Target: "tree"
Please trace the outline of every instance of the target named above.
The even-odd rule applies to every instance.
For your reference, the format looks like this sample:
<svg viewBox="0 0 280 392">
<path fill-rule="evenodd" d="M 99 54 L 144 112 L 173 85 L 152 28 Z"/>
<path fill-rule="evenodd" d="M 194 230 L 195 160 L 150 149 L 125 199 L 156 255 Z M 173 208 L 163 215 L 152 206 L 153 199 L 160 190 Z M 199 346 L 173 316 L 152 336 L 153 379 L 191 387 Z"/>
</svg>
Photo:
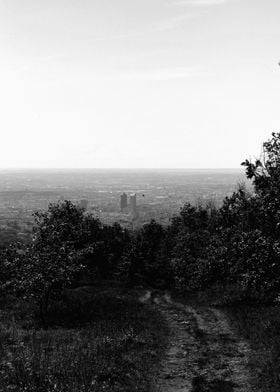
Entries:
<svg viewBox="0 0 280 392">
<path fill-rule="evenodd" d="M 25 246 L 16 257 L 13 258 L 13 270 L 17 271 L 14 275 L 14 287 L 26 298 L 33 298 L 40 309 L 40 314 L 43 324 L 47 325 L 47 317 L 50 301 L 59 298 L 65 289 L 71 286 L 79 274 L 84 268 L 85 255 L 88 251 L 88 248 L 93 249 L 95 240 L 99 240 L 101 236 L 101 225 L 100 221 L 84 213 L 83 209 L 79 208 L 69 201 L 65 201 L 55 204 L 51 204 L 47 212 L 41 213 L 35 213 L 35 221 L 34 234 L 32 243 Z"/>
<path fill-rule="evenodd" d="M 272 192 L 273 192 L 273 195 L 280 183 L 280 133 L 272 132 L 272 138 L 267 141 L 263 143 L 263 152 L 260 158 L 255 160 L 255 162 L 252 162 L 247 159 L 240 165 L 246 166 L 246 174 L 248 178 L 253 180 L 253 185 L 254 183 L 256 194 L 264 196 Z"/>
<path fill-rule="evenodd" d="M 90 215 L 85 213 L 84 209 L 75 205 L 70 201 L 66 200 L 55 204 L 50 204 L 48 210 L 45 212 L 37 212 L 34 214 L 35 220 L 35 225 L 33 231 L 33 247 L 40 249 L 47 246 L 55 246 L 58 244 L 64 244 L 78 250 L 83 248 L 94 240 L 99 240 L 102 236 L 102 229 L 100 220 Z"/>
<path fill-rule="evenodd" d="M 278 237 L 280 233 L 280 133 L 272 132 L 272 138 L 263 144 L 263 152 L 260 158 L 252 162 L 247 159 L 241 164 L 246 167 L 246 174 L 248 178 L 253 180 L 256 197 L 258 200 L 259 207 L 256 211 L 259 215 L 262 222 L 262 230 L 267 234 Z"/>
<path fill-rule="evenodd" d="M 103 225 L 103 245 L 101 251 L 102 255 L 102 259 L 100 258 L 97 266 L 98 268 L 100 277 L 107 279 L 112 279 L 115 275 L 119 273 L 119 266 L 124 250 L 129 242 L 130 238 L 129 233 L 127 229 L 123 229 L 117 222 L 112 225 Z"/>
<path fill-rule="evenodd" d="M 206 208 L 204 208 L 200 205 L 196 206 L 196 207 L 191 205 L 190 203 L 186 203 L 183 207 L 180 212 L 180 216 L 182 217 L 184 224 L 185 228 L 186 228 L 190 231 L 194 231 L 200 229 L 205 229 L 207 226 L 209 219 L 208 212 Z"/>
<path fill-rule="evenodd" d="M 166 232 L 162 226 L 153 219 L 149 224 L 145 224 L 141 229 L 132 236 L 124 252 L 122 259 L 122 263 L 120 267 L 121 274 L 132 284 L 147 284 L 153 287 L 163 287 L 170 279 L 170 269 L 168 266 L 168 259 L 166 256 L 165 242 L 166 236 Z"/>
<path fill-rule="evenodd" d="M 224 199 L 223 204 L 219 212 L 218 224 L 222 229 L 229 228 L 234 228 L 243 231 L 247 231 L 256 229 L 260 229 L 262 223 L 259 214 L 261 206 L 261 199 L 252 194 L 246 189 L 245 185 L 241 184 L 235 192 L 231 196 Z"/>
</svg>

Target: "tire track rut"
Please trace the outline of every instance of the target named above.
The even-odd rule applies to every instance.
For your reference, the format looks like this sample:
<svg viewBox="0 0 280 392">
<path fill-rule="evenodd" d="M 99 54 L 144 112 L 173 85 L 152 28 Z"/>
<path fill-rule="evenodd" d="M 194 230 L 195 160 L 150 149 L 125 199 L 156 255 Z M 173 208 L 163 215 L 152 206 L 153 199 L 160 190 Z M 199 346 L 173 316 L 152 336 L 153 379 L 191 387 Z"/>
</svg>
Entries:
<svg viewBox="0 0 280 392">
<path fill-rule="evenodd" d="M 170 335 L 169 346 L 165 358 L 162 362 L 157 381 L 157 392 L 175 392 L 179 391 L 192 392 L 256 392 L 251 385 L 252 376 L 248 364 L 251 351 L 249 344 L 234 332 L 223 312 L 217 308 L 209 307 L 191 306 L 172 301 L 169 296 L 155 296 L 152 301 L 164 316 L 170 328 Z M 145 300 L 151 300 L 151 296 L 146 294 Z"/>
</svg>

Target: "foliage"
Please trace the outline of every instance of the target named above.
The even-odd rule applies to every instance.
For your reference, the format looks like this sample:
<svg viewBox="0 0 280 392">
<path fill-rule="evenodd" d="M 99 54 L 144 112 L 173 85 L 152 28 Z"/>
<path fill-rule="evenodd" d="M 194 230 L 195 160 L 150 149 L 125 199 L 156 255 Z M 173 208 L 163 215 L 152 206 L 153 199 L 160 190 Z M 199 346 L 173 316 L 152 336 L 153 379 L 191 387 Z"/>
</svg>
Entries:
<svg viewBox="0 0 280 392">
<path fill-rule="evenodd" d="M 227 286 L 231 287 L 236 284 L 237 292 L 229 300 L 233 301 L 237 300 L 270 301 L 276 297 L 280 289 L 280 242 L 268 237 L 264 236 L 262 232 L 258 230 L 244 232 L 228 229 L 217 236 L 211 239 L 210 244 L 205 250 L 203 259 L 198 263 L 197 268 L 202 271 L 201 275 L 203 279 L 201 283 L 201 287 L 207 287 L 219 283 L 223 286 L 226 291 Z"/>
<path fill-rule="evenodd" d="M 225 198 L 222 206 L 219 211 L 219 226 L 223 228 L 235 228 L 235 230 L 246 231 L 256 229 L 261 227 L 261 219 L 259 213 L 261 205 L 260 200 L 248 191 L 245 186 L 241 184 L 235 192 L 229 197 Z"/>
<path fill-rule="evenodd" d="M 75 205 L 70 201 L 66 200 L 54 204 L 50 204 L 48 210 L 45 212 L 37 212 L 34 214 L 35 220 L 33 244 L 33 249 L 41 249 L 45 247 L 50 247 L 58 245 L 65 244 L 67 247 L 79 250 L 91 243 L 93 238 L 96 240 L 100 239 L 101 235 L 101 224 L 99 220 L 85 213 L 83 209 Z"/>
<path fill-rule="evenodd" d="M 263 152 L 261 157 L 252 162 L 247 159 L 241 164 L 246 167 L 246 174 L 248 178 L 253 180 L 255 191 L 258 195 L 265 196 L 269 194 L 273 194 L 270 196 L 275 196 L 275 190 L 277 194 L 277 186 L 279 190 L 280 178 L 280 133 L 272 132 L 272 138 L 267 141 L 263 143 Z"/>
<path fill-rule="evenodd" d="M 125 248 L 131 239 L 127 230 L 122 228 L 117 222 L 111 226 L 107 225 L 103 225 L 98 241 L 92 242 L 88 247 L 84 249 L 84 259 L 87 273 L 93 280 L 100 279 L 111 279 L 117 276 L 119 272 L 119 265 Z"/>
<path fill-rule="evenodd" d="M 280 291 L 280 260 L 279 256 L 280 212 L 280 199 L 279 195 L 280 183 L 280 133 L 273 133 L 271 139 L 264 143 L 263 155 L 253 163 L 248 160 L 242 163 L 246 168 L 247 177 L 253 180 L 254 192 L 250 193 L 242 183 L 230 197 L 226 197 L 222 206 L 219 210 L 208 212 L 206 207 L 192 206 L 188 203 L 182 208 L 180 216 L 174 220 L 169 231 L 173 237 L 172 242 L 172 249 L 168 256 L 173 269 L 176 286 L 179 290 L 203 289 L 219 284 L 226 290 L 226 287 L 236 287 L 236 295 L 232 295 L 231 300 L 270 301 L 277 297 Z"/>
<path fill-rule="evenodd" d="M 211 203 L 193 206 L 187 202 L 168 227 L 164 227 L 153 220 L 137 231 L 129 232 L 117 224 L 111 225 L 102 225 L 100 221 L 69 201 L 51 204 L 47 212 L 35 214 L 35 222 L 33 240 L 30 244 L 13 245 L 2 251 L 2 260 L 0 264 L 2 293 L 7 289 L 16 289 L 26 297 L 35 298 L 42 310 L 42 314 L 46 313 L 49 301 L 62 295 L 65 288 L 82 282 L 92 284 L 101 279 L 119 279 L 132 285 L 145 285 L 157 287 L 171 287 L 181 290 L 197 290 L 219 284 L 224 287 L 236 285 L 240 294 L 239 298 L 260 300 L 271 299 L 278 296 L 280 271 L 279 267 L 280 201 L 279 193 L 280 185 L 280 133 L 273 133 L 272 138 L 265 143 L 262 157 L 254 162 L 247 160 L 243 163 L 248 178 L 253 180 L 254 191 L 250 193 L 242 183 L 231 196 L 225 198 L 222 206 L 219 210 Z"/>
<path fill-rule="evenodd" d="M 42 320 L 45 324 L 45 317 L 48 311 L 49 304 L 51 300 L 60 296 L 66 287 L 70 287 L 84 267 L 83 260 L 86 246 L 94 241 L 94 236 L 98 238 L 101 229 L 101 225 L 99 221 L 84 214 L 83 210 L 77 207 L 68 201 L 50 205 L 48 211 L 43 213 L 35 213 L 35 224 L 32 244 L 14 244 L 5 252 L 2 264 L 6 270 L 9 270 L 10 278 L 8 283 L 11 290 L 24 296 L 24 298 L 33 298 L 40 308 Z"/>
<path fill-rule="evenodd" d="M 48 390 L 91 391 L 148 390 L 148 382 L 144 376 L 153 355 L 143 346 L 147 343 L 156 348 L 154 330 L 158 328 L 156 317 L 143 311 L 139 304 L 124 302 L 119 295 L 110 300 L 104 292 L 102 298 L 91 295 L 89 300 L 70 298 L 68 294 L 88 282 L 96 290 L 101 281 L 107 281 L 107 287 L 117 280 L 132 286 L 143 285 L 158 288 L 171 288 L 181 292 L 201 290 L 209 292 L 216 290 L 221 294 L 220 303 L 279 303 L 280 289 L 280 133 L 273 133 L 271 139 L 264 143 L 262 156 L 254 162 L 247 160 L 241 164 L 246 167 L 246 176 L 253 181 L 254 190 L 250 193 L 242 183 L 230 197 L 226 197 L 221 208 L 217 209 L 211 204 L 193 206 L 187 202 L 167 228 L 153 220 L 137 231 L 129 232 L 116 223 L 112 225 L 102 225 L 100 221 L 69 201 L 51 204 L 45 213 L 36 212 L 32 243 L 14 243 L 0 251 L 0 296 L 6 293 L 17 294 L 37 305 L 44 326 L 66 327 L 66 335 L 54 330 L 34 332 L 20 330 L 16 338 L 7 331 L 1 337 L 5 344 L 0 348 L 6 357 L 0 364 L 0 381 L 8 391 L 11 386 L 22 390 L 47 392 Z M 269 342 L 268 356 L 271 362 L 261 366 L 264 374 L 268 368 L 274 381 L 266 390 L 273 390 L 279 383 L 279 365 L 275 366 L 279 353 L 279 344 L 274 341 L 276 351 Z M 86 327 L 77 332 L 69 329 L 77 327 L 77 321 Z M 106 318 L 106 327 L 98 322 Z M 141 332 L 137 326 L 143 327 Z"/>
<path fill-rule="evenodd" d="M 211 219 L 215 219 L 214 216 L 216 214 L 201 206 L 192 206 L 187 202 L 181 210 L 179 218 L 173 220 L 172 222 L 170 231 L 174 236 L 172 248 L 169 255 L 171 265 L 174 277 L 175 287 L 180 290 L 190 290 L 198 288 L 201 284 L 201 280 L 200 276 L 201 272 L 198 268 L 198 263 L 211 237 L 212 226 L 211 225 Z"/>
<path fill-rule="evenodd" d="M 263 228 L 261 229 L 271 236 L 279 237 L 280 231 L 280 199 L 279 195 L 280 183 L 280 133 L 272 132 L 272 138 L 263 144 L 263 153 L 261 157 L 253 162 L 246 160 L 241 164 L 246 167 L 246 174 L 248 178 L 253 180 L 256 195 L 259 205 L 259 209 L 258 213 L 260 217 Z"/>
<path fill-rule="evenodd" d="M 134 284 L 145 284 L 157 287 L 162 287 L 166 286 L 170 279 L 169 268 L 165 250 L 165 231 L 162 226 L 153 220 L 148 224 L 144 225 L 131 239 L 125 251 L 122 259 L 121 272 L 126 278 L 129 283 Z"/>
<path fill-rule="evenodd" d="M 25 248 L 23 244 L 14 242 L 8 247 L 0 251 L 0 295 L 17 291 L 17 281 L 20 274 L 22 264 L 23 265 L 25 257 Z"/>
</svg>

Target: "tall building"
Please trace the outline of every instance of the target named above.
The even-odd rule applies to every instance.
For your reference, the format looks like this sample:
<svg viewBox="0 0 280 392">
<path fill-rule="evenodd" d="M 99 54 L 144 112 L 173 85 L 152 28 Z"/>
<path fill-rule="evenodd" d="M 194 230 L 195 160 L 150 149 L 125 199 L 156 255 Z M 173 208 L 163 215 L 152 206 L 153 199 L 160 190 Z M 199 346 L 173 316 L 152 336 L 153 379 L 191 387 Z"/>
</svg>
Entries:
<svg viewBox="0 0 280 392">
<path fill-rule="evenodd" d="M 132 217 L 136 217 L 137 215 L 136 197 L 136 194 L 131 194 L 130 197 L 130 212 L 132 216 Z"/>
<path fill-rule="evenodd" d="M 88 204 L 88 200 L 86 199 L 81 199 L 80 202 L 80 207 L 86 210 L 87 210 Z"/>
<path fill-rule="evenodd" d="M 127 209 L 128 204 L 127 203 L 127 195 L 128 194 L 124 193 L 120 196 L 120 207 L 122 213 L 126 207 Z"/>
</svg>

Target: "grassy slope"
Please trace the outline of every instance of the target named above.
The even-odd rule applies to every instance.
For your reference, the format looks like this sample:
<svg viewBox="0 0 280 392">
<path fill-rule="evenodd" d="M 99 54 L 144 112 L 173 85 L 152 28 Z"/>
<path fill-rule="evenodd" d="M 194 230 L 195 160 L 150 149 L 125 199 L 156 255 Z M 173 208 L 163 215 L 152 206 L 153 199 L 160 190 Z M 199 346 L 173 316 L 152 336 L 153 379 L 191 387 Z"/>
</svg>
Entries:
<svg viewBox="0 0 280 392">
<path fill-rule="evenodd" d="M 232 324 L 243 337 L 249 341 L 253 349 L 249 365 L 252 369 L 252 373 L 256 376 L 254 380 L 257 392 L 280 392 L 280 306 L 242 305 L 229 306 L 231 292 L 218 292 L 210 290 L 184 296 L 177 298 L 184 303 L 186 301 L 191 304 L 200 304 L 204 306 L 220 306 L 228 316 Z M 234 298 L 239 296 L 234 291 Z"/>
<path fill-rule="evenodd" d="M 116 292 L 100 291 L 97 295 L 91 288 L 83 288 L 68 295 L 66 302 L 56 304 L 49 319 L 51 326 L 48 330 L 36 329 L 32 326 L 32 322 L 27 316 L 29 312 L 15 311 L 10 309 L 1 313 L 0 336 L 0 353 L 1 357 L 0 372 L 0 391 L 33 392 L 48 392 L 55 391 L 59 392 L 108 391 L 140 391 L 147 392 L 152 389 L 152 379 L 163 351 L 167 334 L 166 326 L 160 315 L 153 309 L 140 304 L 133 298 Z"/>
<path fill-rule="evenodd" d="M 263 392 L 279 392 L 280 388 L 280 308 L 275 306 L 235 306 L 226 310 L 233 324 L 244 337 L 249 340 L 254 349 L 253 354 L 250 360 L 250 364 L 256 377 L 257 390 Z"/>
</svg>

